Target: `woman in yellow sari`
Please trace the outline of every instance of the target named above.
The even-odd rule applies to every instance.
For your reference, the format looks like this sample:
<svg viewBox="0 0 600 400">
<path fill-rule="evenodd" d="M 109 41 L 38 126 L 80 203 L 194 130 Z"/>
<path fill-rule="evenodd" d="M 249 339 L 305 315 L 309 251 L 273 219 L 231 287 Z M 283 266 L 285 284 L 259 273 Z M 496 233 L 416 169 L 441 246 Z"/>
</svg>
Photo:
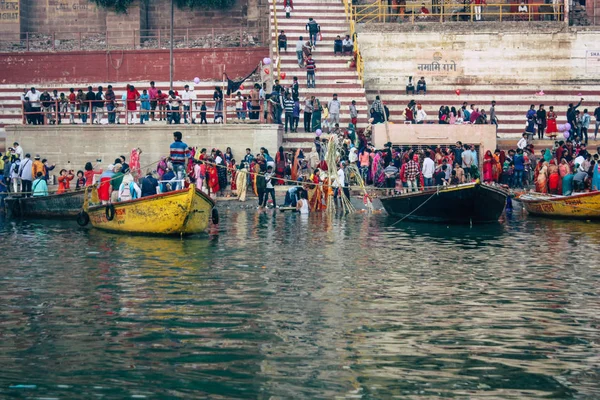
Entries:
<svg viewBox="0 0 600 400">
<path fill-rule="evenodd" d="M 540 168 L 538 176 L 536 182 L 535 187 L 536 185 L 536 192 L 541 193 L 548 193 L 548 187 L 547 183 L 548 179 L 548 162 L 544 161 Z"/>
<path fill-rule="evenodd" d="M 310 181 L 313 184 L 307 184 L 306 189 L 308 193 L 309 202 L 309 206 L 311 211 L 320 211 L 326 209 L 326 205 L 323 196 L 323 188 L 320 182 L 320 170 L 316 169 Z"/>
<path fill-rule="evenodd" d="M 291 168 L 291 180 L 293 181 L 297 181 L 298 177 L 299 165 L 300 161 L 299 156 L 301 149 L 297 149 L 293 158 Z"/>
<path fill-rule="evenodd" d="M 256 161 L 252 169 L 252 174 L 251 178 L 253 191 L 256 197 L 257 195 L 258 197 L 257 178 L 261 171 L 261 163 L 265 163 L 264 157 L 260 156 L 256 158 Z"/>
</svg>

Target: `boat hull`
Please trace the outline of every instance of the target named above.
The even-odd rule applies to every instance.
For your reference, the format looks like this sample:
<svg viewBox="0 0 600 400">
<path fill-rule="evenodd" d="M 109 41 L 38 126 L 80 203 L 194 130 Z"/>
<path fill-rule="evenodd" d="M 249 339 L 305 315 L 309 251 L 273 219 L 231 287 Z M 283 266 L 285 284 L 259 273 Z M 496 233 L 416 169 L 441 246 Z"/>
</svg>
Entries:
<svg viewBox="0 0 600 400">
<path fill-rule="evenodd" d="M 163 235 L 186 235 L 200 233 L 206 231 L 209 226 L 214 202 L 201 191 L 192 186 L 190 188 L 178 191 L 165 193 L 124 202 L 113 203 L 114 211 L 114 216 L 111 221 L 107 217 L 107 205 L 89 207 L 88 212 L 92 226 L 105 231 L 140 234 Z"/>
<path fill-rule="evenodd" d="M 564 218 L 589 219 L 600 220 L 600 192 L 591 192 L 566 196 L 530 195 L 519 196 L 519 200 L 527 212 L 532 215 L 550 218 Z"/>
<path fill-rule="evenodd" d="M 429 190 L 401 195 L 382 198 L 381 202 L 386 210 L 391 216 L 413 221 L 464 224 L 476 224 L 497 222 L 505 207 L 506 203 L 507 193 L 501 189 L 477 183 L 473 183 L 433 190 Z"/>
<path fill-rule="evenodd" d="M 17 198 L 17 197 L 5 199 L 7 215 L 10 217 L 23 218 L 57 218 L 74 217 L 80 212 L 84 202 L 85 191 L 77 191 L 75 192 L 69 192 L 61 194 L 54 194 L 46 196 L 27 197 Z"/>
</svg>

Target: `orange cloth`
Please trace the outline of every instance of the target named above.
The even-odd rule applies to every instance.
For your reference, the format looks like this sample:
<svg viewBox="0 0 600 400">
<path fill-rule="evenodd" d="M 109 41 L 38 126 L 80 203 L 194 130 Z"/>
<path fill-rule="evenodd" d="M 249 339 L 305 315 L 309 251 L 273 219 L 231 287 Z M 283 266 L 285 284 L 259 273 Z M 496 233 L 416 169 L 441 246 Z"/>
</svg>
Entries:
<svg viewBox="0 0 600 400">
<path fill-rule="evenodd" d="M 69 175 L 62 176 L 64 175 L 62 175 L 58 177 L 58 187 L 57 194 L 60 194 L 65 192 L 69 190 L 70 188 L 70 182 L 75 177 L 71 174 Z"/>
</svg>

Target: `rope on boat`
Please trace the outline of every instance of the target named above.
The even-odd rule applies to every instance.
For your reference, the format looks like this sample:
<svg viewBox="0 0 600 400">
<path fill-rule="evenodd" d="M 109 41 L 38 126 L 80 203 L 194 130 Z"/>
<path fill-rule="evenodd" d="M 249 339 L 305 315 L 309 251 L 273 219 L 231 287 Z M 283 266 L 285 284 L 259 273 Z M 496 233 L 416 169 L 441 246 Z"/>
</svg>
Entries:
<svg viewBox="0 0 600 400">
<path fill-rule="evenodd" d="M 424 205 L 432 198 L 435 196 L 439 195 L 439 185 L 436 189 L 436 192 L 434 193 L 430 196 L 422 203 L 416 208 L 408 214 L 403 217 L 399 220 L 392 224 L 391 226 L 393 226 L 403 221 L 407 218 L 409 217 L 418 210 Z"/>
</svg>

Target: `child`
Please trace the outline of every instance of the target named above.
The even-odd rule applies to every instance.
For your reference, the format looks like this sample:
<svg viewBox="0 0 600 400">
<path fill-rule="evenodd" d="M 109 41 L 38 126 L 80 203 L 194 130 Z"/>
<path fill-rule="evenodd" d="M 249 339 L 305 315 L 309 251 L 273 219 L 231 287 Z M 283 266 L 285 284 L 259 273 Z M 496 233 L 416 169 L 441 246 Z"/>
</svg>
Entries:
<svg viewBox="0 0 600 400">
<path fill-rule="evenodd" d="M 243 97 L 242 108 L 242 120 L 245 120 L 246 118 L 247 113 L 248 109 L 248 104 L 247 97 L 245 96 Z"/>
<path fill-rule="evenodd" d="M 340 36 L 338 35 L 334 41 L 334 55 L 337 55 L 335 54 L 340 53 L 340 55 L 342 55 L 343 49 L 343 42 Z"/>
<path fill-rule="evenodd" d="M 77 173 L 76 190 L 77 190 L 85 188 L 86 184 L 86 180 L 84 176 L 84 172 L 80 170 Z"/>
<path fill-rule="evenodd" d="M 150 105 L 149 96 L 146 89 L 144 89 L 142 95 L 140 95 L 141 104 L 141 108 L 142 110 L 140 120 L 142 125 L 145 121 L 149 121 L 149 115 Z"/>
<path fill-rule="evenodd" d="M 236 109 L 237 119 L 239 120 L 243 119 L 242 118 L 243 100 L 241 94 L 242 93 L 238 91 L 236 97 Z"/>
<path fill-rule="evenodd" d="M 207 110 L 206 101 L 202 101 L 202 106 L 201 104 L 200 111 L 201 119 L 200 124 L 205 123 L 203 124 L 208 124 L 207 121 L 206 114 L 207 116 Z"/>
<path fill-rule="evenodd" d="M 286 19 L 287 19 L 291 18 L 291 14 L 292 8 L 289 4 L 285 7 Z"/>
</svg>

